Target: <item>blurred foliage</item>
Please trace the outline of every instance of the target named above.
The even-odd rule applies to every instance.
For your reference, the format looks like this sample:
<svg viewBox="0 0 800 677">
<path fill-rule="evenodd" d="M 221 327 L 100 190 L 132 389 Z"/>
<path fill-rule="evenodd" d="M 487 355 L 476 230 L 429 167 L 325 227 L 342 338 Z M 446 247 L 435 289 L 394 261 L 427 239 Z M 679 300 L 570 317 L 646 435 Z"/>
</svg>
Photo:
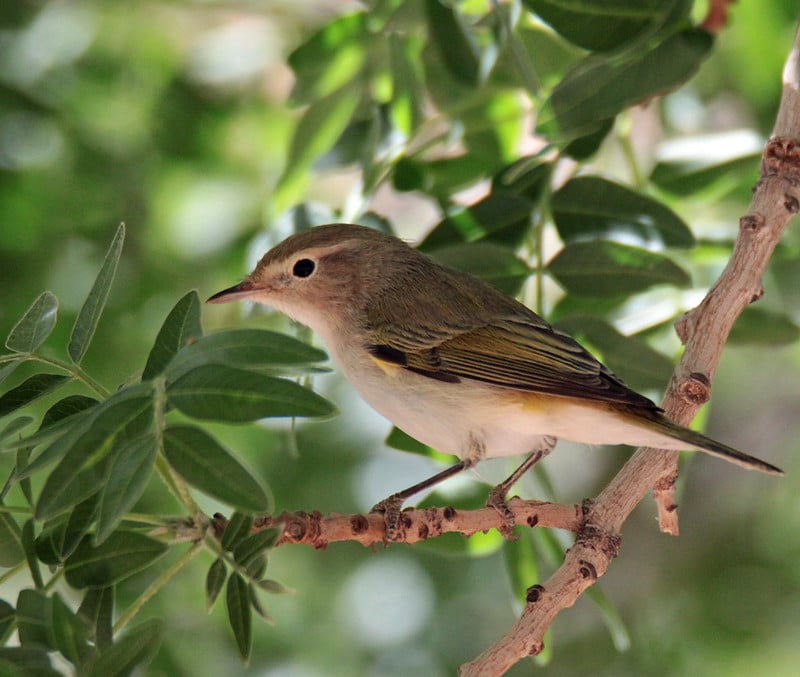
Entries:
<svg viewBox="0 0 800 677">
<path fill-rule="evenodd" d="M 631 384 L 657 396 L 679 347 L 670 326 L 724 267 L 777 106 L 782 65 L 792 40 L 797 10 L 778 0 L 732 5 L 730 23 L 716 39 L 697 28 L 708 3 L 685 0 L 596 2 L 373 0 L 358 7 L 334 2 L 42 2 L 4 3 L 0 9 L 0 327 L 8 352 L 0 356 L 0 461 L 7 480 L 0 505 L 0 670 L 13 674 L 124 674 L 147 663 L 152 674 L 444 675 L 491 643 L 511 622 L 523 591 L 555 568 L 569 538 L 535 529 L 509 545 L 493 534 L 374 553 L 343 543 L 321 552 L 282 548 L 271 553 L 275 532 L 251 532 L 252 514 L 268 509 L 355 512 L 429 473 L 437 456 L 368 412 L 335 376 L 321 375 L 324 353 L 287 335 L 287 322 L 261 313 L 248 319 L 248 329 L 205 332 L 242 323 L 236 308 L 201 311 L 200 298 L 236 281 L 262 252 L 294 230 L 333 220 L 357 221 L 417 239 L 424 252 L 490 280 L 577 336 Z M 682 488 L 683 536 L 672 540 L 657 535 L 646 504 L 626 524 L 624 552 L 587 600 L 557 618 L 537 669 L 555 674 L 792 674 L 796 669 L 800 570 L 797 564 L 797 481 L 754 477 L 706 460 L 695 463 Z M 790 229 L 774 256 L 764 299 L 738 322 L 714 389 L 713 433 L 788 467 L 797 442 L 800 235 Z M 565 447 L 522 483 L 524 494 L 574 501 L 594 494 L 625 456 Z M 440 497 L 454 505 L 481 504 L 484 486 L 467 477 Z M 330 415 L 333 400 L 343 415 L 324 424 L 230 425 L 270 417 Z M 199 537 L 191 521 L 219 510 L 230 518 L 222 535 Z M 388 433 L 388 443 L 419 456 L 374 452 Z M 505 463 L 479 468 L 486 480 L 505 475 Z"/>
</svg>

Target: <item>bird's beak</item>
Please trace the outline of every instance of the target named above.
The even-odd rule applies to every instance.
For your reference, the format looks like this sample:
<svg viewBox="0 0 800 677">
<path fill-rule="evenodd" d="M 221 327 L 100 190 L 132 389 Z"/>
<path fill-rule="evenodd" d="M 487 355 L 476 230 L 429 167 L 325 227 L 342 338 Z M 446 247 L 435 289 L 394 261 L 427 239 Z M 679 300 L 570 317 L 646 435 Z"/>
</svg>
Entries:
<svg viewBox="0 0 800 677">
<path fill-rule="evenodd" d="M 216 293 L 207 299 L 206 303 L 224 303 L 248 298 L 262 289 L 249 280 L 245 280 L 240 283 Z"/>
</svg>

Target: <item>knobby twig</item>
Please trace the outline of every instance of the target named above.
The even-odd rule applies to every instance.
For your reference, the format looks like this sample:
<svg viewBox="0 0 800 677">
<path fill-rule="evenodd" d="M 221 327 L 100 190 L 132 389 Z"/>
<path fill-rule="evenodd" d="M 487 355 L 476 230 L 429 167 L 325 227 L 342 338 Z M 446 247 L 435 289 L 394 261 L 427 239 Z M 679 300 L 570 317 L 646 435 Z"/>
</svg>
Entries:
<svg viewBox="0 0 800 677">
<path fill-rule="evenodd" d="M 760 177 L 746 215 L 741 218 L 739 233 L 730 261 L 717 282 L 700 305 L 685 315 L 676 327 L 686 348 L 671 380 L 663 404 L 668 415 L 677 422 L 688 425 L 701 405 L 708 399 L 712 379 L 733 323 L 745 307 L 762 296 L 761 278 L 773 251 L 790 219 L 800 208 L 800 34 L 799 30 L 783 73 L 783 93 L 773 133 L 764 150 Z M 534 586 L 529 590 L 528 601 L 519 619 L 508 632 L 473 661 L 462 666 L 459 673 L 463 677 L 501 675 L 524 657 L 541 651 L 544 633 L 559 612 L 573 605 L 582 592 L 604 574 L 618 547 L 621 528 L 630 513 L 650 489 L 654 487 L 661 529 L 669 533 L 677 533 L 674 487 L 677 470 L 677 453 L 643 448 L 638 450 L 589 507 L 584 526 L 561 566 L 543 585 Z"/>
<path fill-rule="evenodd" d="M 366 546 L 386 542 L 385 516 L 381 513 L 342 515 L 333 513 L 324 516 L 317 511 L 313 513 L 300 512 L 284 512 L 274 517 L 268 515 L 257 519 L 254 530 L 278 526 L 282 529 L 276 544 L 305 544 L 322 550 L 331 542 L 356 541 Z M 504 516 L 493 507 L 471 510 L 456 510 L 451 507 L 423 509 L 408 508 L 402 511 L 400 524 L 394 540 L 410 544 L 446 533 L 456 532 L 468 537 L 475 533 L 502 528 L 505 524 Z M 563 529 L 578 533 L 582 530 L 588 509 L 580 505 L 563 505 L 514 497 L 507 503 L 517 525 L 538 526 Z M 224 519 L 216 518 L 215 528 L 219 534 L 225 528 Z"/>
</svg>

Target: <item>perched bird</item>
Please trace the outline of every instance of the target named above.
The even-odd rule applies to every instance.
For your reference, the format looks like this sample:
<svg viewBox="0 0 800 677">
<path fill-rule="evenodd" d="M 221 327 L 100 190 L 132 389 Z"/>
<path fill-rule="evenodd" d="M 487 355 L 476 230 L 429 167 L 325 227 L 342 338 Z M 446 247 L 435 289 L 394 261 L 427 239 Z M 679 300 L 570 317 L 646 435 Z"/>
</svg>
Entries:
<svg viewBox="0 0 800 677">
<path fill-rule="evenodd" d="M 264 255 L 251 274 L 240 283 L 213 295 L 208 302 L 217 303 L 244 299 L 268 305 L 316 331 L 347 380 L 373 408 L 409 435 L 440 451 L 458 456 L 461 462 L 379 504 L 382 509 L 396 513 L 405 498 L 488 457 L 509 456 L 531 453 L 527 461 L 493 493 L 493 504 L 501 503 L 510 485 L 561 439 L 590 444 L 622 444 L 676 450 L 699 450 L 751 469 L 782 475 L 780 468 L 670 421 L 655 403 L 631 389 L 569 336 L 555 329 L 527 307 L 471 274 L 441 265 L 396 237 L 365 227 L 346 223 L 316 227 L 289 237 Z"/>
</svg>

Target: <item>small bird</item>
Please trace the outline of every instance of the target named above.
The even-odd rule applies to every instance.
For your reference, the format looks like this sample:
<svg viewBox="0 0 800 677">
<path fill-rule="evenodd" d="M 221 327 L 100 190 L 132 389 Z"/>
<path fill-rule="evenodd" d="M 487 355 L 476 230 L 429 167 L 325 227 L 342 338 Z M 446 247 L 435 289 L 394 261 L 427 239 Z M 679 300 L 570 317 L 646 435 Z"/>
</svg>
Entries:
<svg viewBox="0 0 800 677">
<path fill-rule="evenodd" d="M 347 380 L 372 407 L 409 435 L 437 450 L 457 456 L 461 461 L 430 478 L 392 496 L 376 506 L 387 513 L 387 532 L 394 526 L 403 500 L 487 457 L 531 455 L 490 497 L 490 503 L 502 509 L 506 492 L 523 473 L 551 450 L 558 438 L 586 444 L 617 444 L 705 452 L 748 468 L 781 475 L 780 468 L 670 421 L 653 401 L 634 391 L 569 336 L 557 330 L 523 304 L 468 273 L 439 264 L 396 237 L 359 225 L 329 224 L 294 234 L 265 254 L 251 274 L 240 283 L 209 297 L 208 302 L 219 303 L 243 299 L 268 305 L 316 331 Z"/>
</svg>

